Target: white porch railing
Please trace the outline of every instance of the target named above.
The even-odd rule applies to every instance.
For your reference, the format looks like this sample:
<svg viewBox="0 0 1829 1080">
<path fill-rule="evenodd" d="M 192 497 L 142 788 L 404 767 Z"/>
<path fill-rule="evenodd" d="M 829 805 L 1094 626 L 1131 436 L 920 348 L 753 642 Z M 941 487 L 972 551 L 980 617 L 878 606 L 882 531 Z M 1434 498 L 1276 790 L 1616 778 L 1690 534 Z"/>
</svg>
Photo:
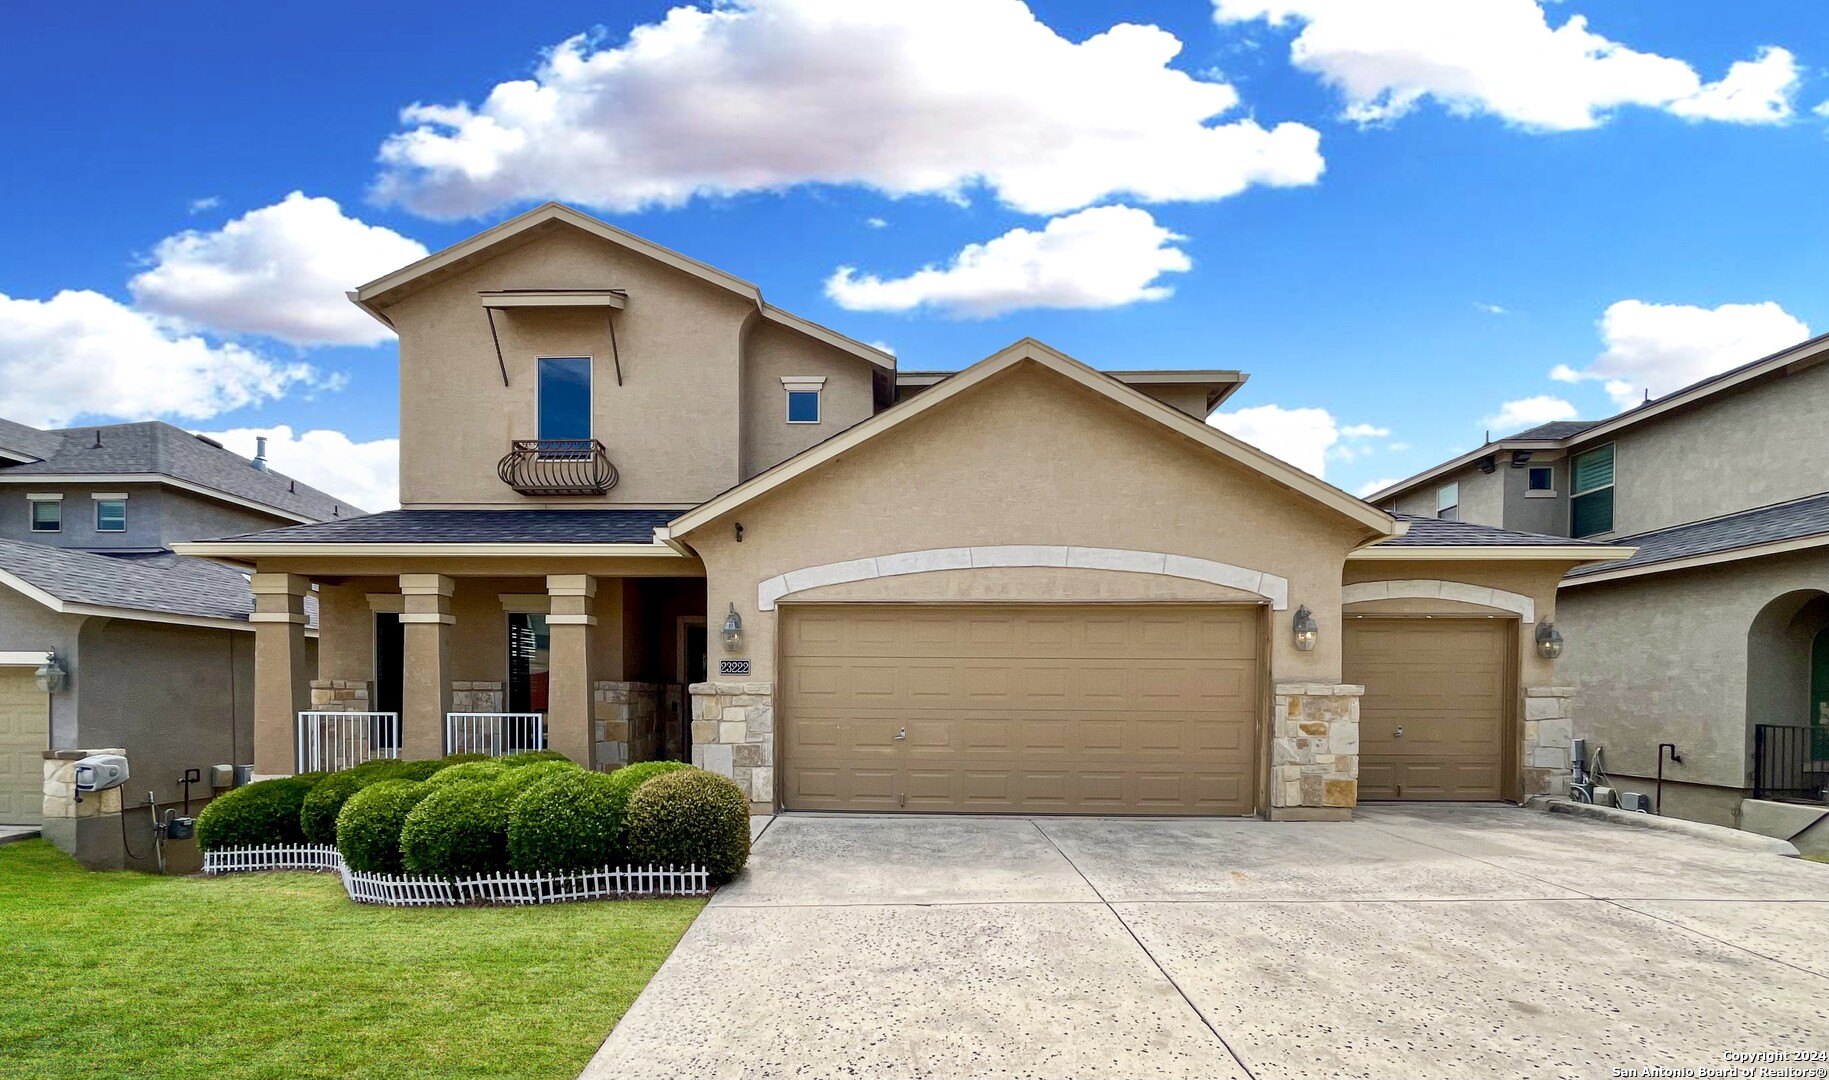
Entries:
<svg viewBox="0 0 1829 1080">
<path fill-rule="evenodd" d="M 400 757 L 401 731 L 399 714 L 394 712 L 300 712 L 298 716 L 298 773 L 334 771 L 379 758 L 396 758 Z"/>
<path fill-rule="evenodd" d="M 473 753 L 498 756 L 546 749 L 545 717 L 543 713 L 454 713 L 446 714 L 446 754 Z"/>
</svg>

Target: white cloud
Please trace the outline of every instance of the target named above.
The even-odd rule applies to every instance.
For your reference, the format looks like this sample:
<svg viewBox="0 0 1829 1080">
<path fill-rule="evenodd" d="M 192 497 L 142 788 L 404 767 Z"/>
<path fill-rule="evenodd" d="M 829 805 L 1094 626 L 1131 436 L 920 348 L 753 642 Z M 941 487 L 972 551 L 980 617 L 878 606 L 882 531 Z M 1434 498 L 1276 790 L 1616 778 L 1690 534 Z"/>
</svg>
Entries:
<svg viewBox="0 0 1829 1080">
<path fill-rule="evenodd" d="M 1711 309 L 1686 305 L 1655 304 L 1633 299 L 1613 303 L 1603 315 L 1599 329 L 1606 349 L 1584 370 L 1558 365 L 1550 377 L 1565 382 L 1600 380 L 1617 407 L 1624 409 L 1638 404 L 1648 389 L 1654 398 L 1741 364 L 1748 363 L 1810 337 L 1810 328 L 1774 302 L 1727 304 Z"/>
<path fill-rule="evenodd" d="M 1812 111 L 1816 116 L 1829 117 L 1829 99 L 1817 105 Z"/>
<path fill-rule="evenodd" d="M 1402 452 L 1411 449 L 1410 444 L 1403 442 L 1392 442 L 1385 448 L 1390 452 Z"/>
<path fill-rule="evenodd" d="M 48 300 L 10 298 L 0 293 L 0 416 L 38 426 L 61 426 L 84 416 L 140 419 L 166 416 L 201 419 L 278 397 L 296 385 L 326 385 L 314 368 L 302 363 L 278 363 L 236 344 L 214 344 L 101 294 L 87 291 L 61 291 Z"/>
<path fill-rule="evenodd" d="M 1556 421 L 1576 419 L 1578 411 L 1572 403 L 1552 395 L 1539 395 L 1505 402 L 1497 414 L 1485 419 L 1489 430 L 1501 437 L 1541 424 Z"/>
<path fill-rule="evenodd" d="M 1147 202 L 1219 199 L 1254 185 L 1310 185 L 1323 170 L 1318 131 L 1293 122 L 1267 129 L 1248 116 L 1216 123 L 1240 104 L 1234 87 L 1170 67 L 1183 43 L 1159 27 L 1120 24 L 1076 44 L 1060 36 L 1018 0 L 728 0 L 709 9 L 675 6 L 660 22 L 636 26 L 622 44 L 601 47 L 593 36 L 571 37 L 548 52 L 531 78 L 497 84 L 480 104 L 414 104 L 401 112 L 404 129 L 382 144 L 376 196 L 442 220 L 478 215 L 508 204 L 552 197 L 620 211 L 681 204 L 694 197 L 777 190 L 808 183 L 864 185 L 892 195 L 929 194 L 958 198 L 980 183 L 1011 207 L 1035 214 L 1063 213 L 1117 195 Z"/>
<path fill-rule="evenodd" d="M 191 200 L 188 206 L 188 213 L 195 214 L 217 208 L 222 203 L 219 196 L 208 196 Z"/>
<path fill-rule="evenodd" d="M 267 456 L 271 469 L 370 511 L 398 508 L 399 439 L 380 439 L 368 442 L 354 442 L 341 432 L 321 429 L 295 433 L 289 424 L 268 428 L 243 428 L 203 433 L 237 454 L 252 458 L 256 451 L 256 436 L 268 438 Z"/>
<path fill-rule="evenodd" d="M 141 308 L 219 332 L 267 335 L 297 344 L 368 345 L 392 338 L 391 331 L 346 300 L 345 291 L 427 255 L 425 247 L 388 229 L 345 216 L 336 201 L 294 191 L 278 203 L 249 212 L 214 231 L 187 230 L 162 240 L 155 249 L 153 267 L 133 278 L 129 286 Z"/>
<path fill-rule="evenodd" d="M 892 344 L 882 340 L 877 340 L 867 343 L 872 347 L 893 356 L 896 355 L 896 350 Z"/>
<path fill-rule="evenodd" d="M 1789 51 L 1769 46 L 1754 60 L 1736 63 L 1719 83 L 1705 84 L 1694 68 L 1683 60 L 1635 50 L 1589 30 L 1585 16 L 1575 13 L 1553 28 L 1539 0 L 1214 0 L 1215 17 L 1221 24 L 1264 20 L 1273 25 L 1302 24 L 1291 45 L 1291 62 L 1318 75 L 1344 95 L 1346 118 L 1366 124 L 1395 120 L 1429 97 L 1456 114 L 1491 114 L 1527 128 L 1556 131 L 1592 128 L 1621 105 L 1660 108 L 1686 118 L 1769 124 L 1788 119 L 1799 72 Z"/>
<path fill-rule="evenodd" d="M 826 294 L 841 306 L 851 310 L 906 311 L 925 306 L 959 317 L 983 318 L 1029 308 L 1105 308 L 1168 297 L 1173 288 L 1156 282 L 1162 274 L 1188 271 L 1193 263 L 1174 243 L 1184 239 L 1156 223 L 1148 211 L 1122 206 L 1101 206 L 1050 220 L 1041 231 L 1017 228 L 984 243 L 967 245 L 943 267 L 930 266 L 904 277 L 885 279 L 842 266 L 825 282 Z"/>
<path fill-rule="evenodd" d="M 1476 302 L 1474 306 L 1479 311 L 1486 314 L 1495 315 L 1504 315 L 1509 313 L 1507 308 L 1500 305 L 1481 302 Z"/>
<path fill-rule="evenodd" d="M 865 219 L 865 223 L 869 228 L 876 229 L 886 228 L 889 223 L 886 219 L 878 216 L 873 216 Z"/>
<path fill-rule="evenodd" d="M 1363 423 L 1351 425 L 1341 428 L 1339 433 L 1342 438 L 1355 439 L 1386 437 L 1391 434 L 1391 429 Z"/>
<path fill-rule="evenodd" d="M 1321 408 L 1286 408 L 1271 404 L 1215 413 L 1207 422 L 1227 433 L 1317 477 L 1324 477 L 1328 452 L 1340 439 L 1339 426 L 1331 413 Z"/>
<path fill-rule="evenodd" d="M 1400 478 L 1382 477 L 1363 484 L 1354 492 L 1362 499 L 1366 498 L 1378 491 L 1397 483 Z"/>
</svg>

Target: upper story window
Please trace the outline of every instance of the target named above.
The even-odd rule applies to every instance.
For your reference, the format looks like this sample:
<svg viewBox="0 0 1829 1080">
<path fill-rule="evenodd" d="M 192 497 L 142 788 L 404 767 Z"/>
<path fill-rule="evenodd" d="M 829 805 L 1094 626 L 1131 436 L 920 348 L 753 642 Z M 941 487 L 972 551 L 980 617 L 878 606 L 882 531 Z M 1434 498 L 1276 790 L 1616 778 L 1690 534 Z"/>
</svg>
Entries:
<svg viewBox="0 0 1829 1080">
<path fill-rule="evenodd" d="M 1610 444 L 1575 455 L 1572 459 L 1571 537 L 1578 538 L 1610 532 L 1614 529 L 1614 494 L 1615 472 L 1614 446 Z"/>
<path fill-rule="evenodd" d="M 29 494 L 31 512 L 30 527 L 31 532 L 61 532 L 61 517 L 62 494 Z"/>
<path fill-rule="evenodd" d="M 822 419 L 822 395 L 823 385 L 826 380 L 825 376 L 783 376 L 781 380 L 786 394 L 786 421 L 791 424 L 819 424 Z"/>
<path fill-rule="evenodd" d="M 1458 510 L 1458 483 L 1452 483 L 1438 489 L 1436 495 L 1436 517 L 1442 520 L 1459 521 Z"/>
<path fill-rule="evenodd" d="M 549 440 L 588 440 L 592 438 L 592 383 L 591 360 L 587 357 L 565 357 L 561 358 L 539 358 L 538 363 L 538 438 L 543 442 Z"/>
<path fill-rule="evenodd" d="M 1555 494 L 1554 471 L 1551 466 L 1533 466 L 1528 468 L 1527 491 L 1533 495 L 1542 496 Z"/>
<path fill-rule="evenodd" d="M 96 528 L 97 532 L 124 532 L 127 528 L 127 499 L 125 495 L 99 495 L 95 495 Z"/>
</svg>

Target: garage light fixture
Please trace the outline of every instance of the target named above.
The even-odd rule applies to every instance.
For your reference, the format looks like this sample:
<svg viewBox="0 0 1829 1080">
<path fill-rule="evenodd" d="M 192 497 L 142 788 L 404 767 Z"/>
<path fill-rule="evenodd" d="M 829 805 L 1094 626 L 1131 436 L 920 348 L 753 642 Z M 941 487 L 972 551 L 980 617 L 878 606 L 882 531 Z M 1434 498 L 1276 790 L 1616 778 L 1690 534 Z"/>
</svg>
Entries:
<svg viewBox="0 0 1829 1080">
<path fill-rule="evenodd" d="M 727 617 L 723 624 L 721 631 L 721 639 L 727 651 L 734 652 L 741 647 L 743 639 L 743 624 L 740 616 L 736 611 L 732 602 Z"/>
<path fill-rule="evenodd" d="M 1296 647 L 1300 651 L 1313 651 L 1318 639 L 1318 626 L 1307 606 L 1300 606 L 1294 616 L 1293 627 Z"/>
<path fill-rule="evenodd" d="M 61 690 L 67 678 L 67 672 L 53 650 L 46 655 L 45 663 L 34 671 L 35 681 L 39 690 L 47 694 L 54 694 Z"/>
<path fill-rule="evenodd" d="M 1542 658 L 1554 660 L 1563 653 L 1564 639 L 1560 633 L 1548 619 L 1537 624 L 1535 638 L 1538 653 Z"/>
</svg>

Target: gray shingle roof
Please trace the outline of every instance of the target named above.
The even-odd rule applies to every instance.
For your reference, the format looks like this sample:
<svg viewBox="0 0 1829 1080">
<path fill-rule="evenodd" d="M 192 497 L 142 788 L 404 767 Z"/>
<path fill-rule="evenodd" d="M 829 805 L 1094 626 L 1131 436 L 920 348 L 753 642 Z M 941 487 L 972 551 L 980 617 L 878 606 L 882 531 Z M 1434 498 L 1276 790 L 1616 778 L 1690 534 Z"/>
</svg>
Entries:
<svg viewBox="0 0 1829 1080">
<path fill-rule="evenodd" d="M 246 620 L 253 606 L 248 578 L 236 570 L 204 560 L 166 554 L 135 556 L 111 556 L 38 544 L 0 540 L 0 569 L 66 603 L 213 618 Z"/>
<path fill-rule="evenodd" d="M 1495 441 L 1544 441 L 1564 439 L 1579 433 L 1601 422 L 1593 420 L 1576 420 L 1545 423 Z"/>
<path fill-rule="evenodd" d="M 1564 537 L 1524 532 L 1471 523 L 1454 521 L 1398 513 L 1393 516 L 1410 524 L 1409 532 L 1404 536 L 1385 541 L 1378 546 L 1399 547 L 1497 546 L 1508 547 L 1551 546 L 1602 546 Z"/>
<path fill-rule="evenodd" d="M 1637 554 L 1626 560 L 1573 570 L 1566 576 L 1573 578 L 1602 571 L 1613 571 L 1787 540 L 1829 534 L 1829 492 L 1790 502 L 1733 513 L 1623 538 L 1616 543 L 1637 546 Z"/>
<path fill-rule="evenodd" d="M 395 510 L 360 517 L 237 535 L 220 539 L 249 543 L 652 543 L 654 530 L 680 515 L 680 510 L 582 509 L 578 510 Z"/>
<path fill-rule="evenodd" d="M 22 456 L 41 459 L 52 455 L 61 444 L 61 438 L 55 433 L 45 431 L 0 418 L 0 450 Z"/>
<path fill-rule="evenodd" d="M 0 447 L 23 430 L 47 453 L 34 453 L 41 461 L 7 466 L 0 470 L 9 475 L 140 475 L 171 477 L 318 521 L 362 513 L 351 504 L 277 472 L 255 469 L 249 460 L 170 424 L 155 421 L 42 431 L 12 424 L 0 431 Z M 99 432 L 101 447 L 95 446 Z"/>
</svg>

